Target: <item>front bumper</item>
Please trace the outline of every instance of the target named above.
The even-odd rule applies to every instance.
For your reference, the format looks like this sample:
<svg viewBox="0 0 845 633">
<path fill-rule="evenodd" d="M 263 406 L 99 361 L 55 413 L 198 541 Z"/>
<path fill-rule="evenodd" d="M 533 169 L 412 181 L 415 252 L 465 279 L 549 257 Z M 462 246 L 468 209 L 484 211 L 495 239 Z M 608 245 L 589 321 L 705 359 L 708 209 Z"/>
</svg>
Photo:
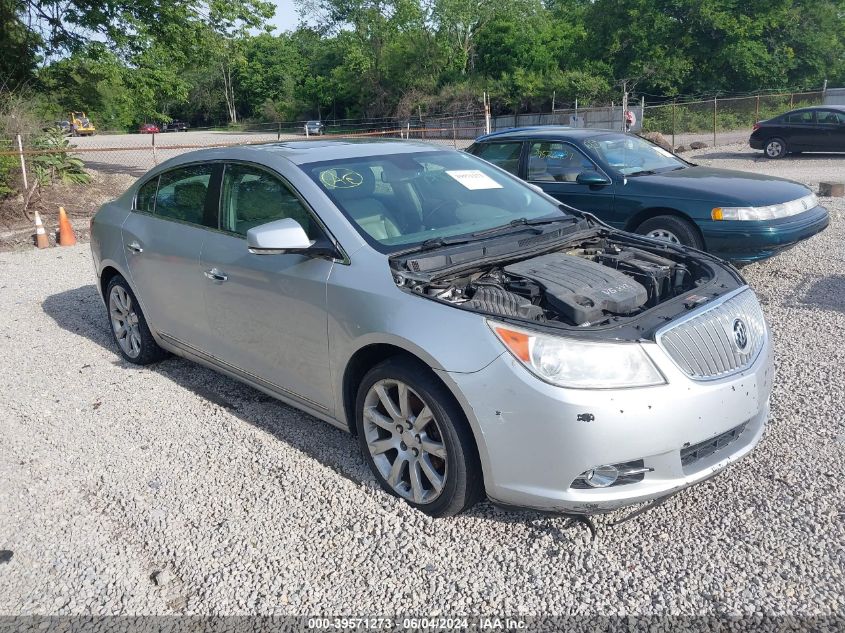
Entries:
<svg viewBox="0 0 845 633">
<path fill-rule="evenodd" d="M 798 215 L 771 221 L 711 221 L 700 223 L 708 252 L 735 262 L 752 262 L 768 258 L 824 230 L 829 225 L 829 215 L 826 207 L 818 206 Z"/>
<path fill-rule="evenodd" d="M 465 406 L 480 430 L 487 494 L 496 503 L 545 511 L 588 514 L 606 512 L 627 505 L 657 499 L 709 478 L 748 453 L 761 439 L 767 418 L 773 375 L 772 346 L 767 338 L 755 362 L 747 370 L 719 380 L 705 382 L 690 380 L 658 345 L 645 343 L 644 347 L 668 381 L 664 386 L 616 390 L 575 390 L 552 386 L 539 380 L 506 352 L 480 372 L 449 375 L 465 398 Z M 600 465 L 638 461 L 651 470 L 640 481 L 606 488 L 579 489 L 572 484 L 581 473 Z M 688 454 L 682 463 L 682 453 L 744 425 L 744 431 L 733 441 L 691 463 Z"/>
</svg>

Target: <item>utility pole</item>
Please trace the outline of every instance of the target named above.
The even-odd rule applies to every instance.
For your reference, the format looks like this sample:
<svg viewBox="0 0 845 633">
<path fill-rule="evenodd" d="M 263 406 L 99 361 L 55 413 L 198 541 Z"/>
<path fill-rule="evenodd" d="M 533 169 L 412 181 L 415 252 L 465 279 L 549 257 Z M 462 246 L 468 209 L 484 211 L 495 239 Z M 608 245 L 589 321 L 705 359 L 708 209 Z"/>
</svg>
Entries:
<svg viewBox="0 0 845 633">
<path fill-rule="evenodd" d="M 490 107 L 489 98 L 485 90 L 484 95 L 484 105 L 485 127 L 485 134 L 490 134 Z"/>
<path fill-rule="evenodd" d="M 645 114 L 645 98 L 643 94 L 641 97 L 641 116 L 640 118 L 641 132 L 643 131 Z"/>
</svg>

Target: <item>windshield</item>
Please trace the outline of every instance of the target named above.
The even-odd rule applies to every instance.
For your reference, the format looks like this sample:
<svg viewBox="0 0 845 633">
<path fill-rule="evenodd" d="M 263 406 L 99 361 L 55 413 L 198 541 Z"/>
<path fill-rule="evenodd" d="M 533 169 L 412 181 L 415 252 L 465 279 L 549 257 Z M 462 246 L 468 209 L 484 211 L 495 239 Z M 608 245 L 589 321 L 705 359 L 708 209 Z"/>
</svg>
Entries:
<svg viewBox="0 0 845 633">
<path fill-rule="evenodd" d="M 685 163 L 666 150 L 650 143 L 636 136 L 635 135 L 606 135 L 585 140 L 584 144 L 608 164 L 612 168 L 624 175 L 635 175 L 641 172 L 652 173 L 658 173 L 686 167 Z"/>
<path fill-rule="evenodd" d="M 515 220 L 545 218 L 553 219 L 571 217 L 553 202 L 485 162 L 466 153 L 453 151 L 440 151 L 363 157 L 329 161 L 307 165 L 302 167 L 358 229 L 365 239 L 379 251 L 387 253 L 417 245 L 434 238 L 448 238 L 505 226 Z"/>
</svg>

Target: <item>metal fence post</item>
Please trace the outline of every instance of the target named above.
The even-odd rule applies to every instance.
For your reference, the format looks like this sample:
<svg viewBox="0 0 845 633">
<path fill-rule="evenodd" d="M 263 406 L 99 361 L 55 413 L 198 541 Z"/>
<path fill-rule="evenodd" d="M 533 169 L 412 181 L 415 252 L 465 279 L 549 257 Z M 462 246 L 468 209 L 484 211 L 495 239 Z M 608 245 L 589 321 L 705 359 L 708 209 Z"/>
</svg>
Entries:
<svg viewBox="0 0 845 633">
<path fill-rule="evenodd" d="M 759 120 L 760 102 L 760 96 L 761 95 L 757 94 L 756 99 L 755 121 L 755 125 Z"/>
<path fill-rule="evenodd" d="M 713 105 L 713 146 L 716 147 L 716 138 L 717 116 L 717 98 L 718 97 L 714 96 Z"/>
<path fill-rule="evenodd" d="M 672 107 L 672 143 L 673 147 L 676 147 L 675 143 L 676 125 L 676 102 L 677 101 L 673 100 Z"/>
<path fill-rule="evenodd" d="M 280 139 L 281 133 L 281 122 L 278 122 L 277 133 L 277 141 L 281 140 Z"/>
<path fill-rule="evenodd" d="M 19 133 L 17 136 L 17 141 L 19 152 L 21 167 L 24 186 L 25 191 L 28 191 L 28 181 L 25 163 L 23 152 L 21 135 Z"/>
<path fill-rule="evenodd" d="M 455 120 L 453 117 L 452 122 L 453 142 L 454 148 L 457 149 L 457 142 L 456 133 Z"/>
<path fill-rule="evenodd" d="M 152 150 L 153 154 L 154 164 L 158 164 L 155 142 L 155 133 L 153 133 L 152 135 L 151 133 L 152 143 Z"/>
</svg>

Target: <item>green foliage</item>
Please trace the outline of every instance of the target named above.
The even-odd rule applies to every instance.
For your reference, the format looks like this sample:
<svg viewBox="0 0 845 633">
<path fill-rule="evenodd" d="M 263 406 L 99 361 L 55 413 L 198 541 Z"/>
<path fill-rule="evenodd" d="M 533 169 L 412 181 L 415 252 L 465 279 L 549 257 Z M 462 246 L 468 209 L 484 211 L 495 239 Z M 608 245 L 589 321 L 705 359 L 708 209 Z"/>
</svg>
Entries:
<svg viewBox="0 0 845 633">
<path fill-rule="evenodd" d="M 17 183 L 19 172 L 19 165 L 18 158 L 14 156 L 0 156 L 0 198 L 6 197 L 17 193 Z"/>
<path fill-rule="evenodd" d="M 550 109 L 553 93 L 558 104 L 619 101 L 623 79 L 632 93 L 653 96 L 734 93 L 772 88 L 819 87 L 826 78 L 832 86 L 845 84 L 845 0 L 443 0 L 295 0 L 308 25 L 276 36 L 266 27 L 275 7 L 266 0 L 102 0 L 95 6 L 88 0 L 0 0 L 0 86 L 27 84 L 40 96 L 39 112 L 57 120 L 71 110 L 85 110 L 99 129 L 130 130 L 144 121 L 188 120 L 193 126 L 235 124 L 243 120 L 278 120 L 398 115 L 406 118 L 413 112 L 479 110 L 481 92 L 491 93 L 496 113 Z M 689 108 L 681 115 L 691 129 L 705 124 L 707 112 Z M 748 113 L 726 111 L 721 121 L 746 125 Z M 654 122 L 664 119 L 666 108 L 654 111 Z M 99 37 L 82 38 L 89 31 Z"/>
<path fill-rule="evenodd" d="M 41 151 L 29 160 L 35 177 L 41 186 L 48 186 L 58 182 L 73 184 L 83 184 L 90 181 L 90 175 L 84 171 L 84 164 L 82 160 L 71 155 L 67 150 L 71 147 L 68 140 L 58 128 L 50 128 L 35 140 L 33 144 L 33 149 Z"/>
</svg>

